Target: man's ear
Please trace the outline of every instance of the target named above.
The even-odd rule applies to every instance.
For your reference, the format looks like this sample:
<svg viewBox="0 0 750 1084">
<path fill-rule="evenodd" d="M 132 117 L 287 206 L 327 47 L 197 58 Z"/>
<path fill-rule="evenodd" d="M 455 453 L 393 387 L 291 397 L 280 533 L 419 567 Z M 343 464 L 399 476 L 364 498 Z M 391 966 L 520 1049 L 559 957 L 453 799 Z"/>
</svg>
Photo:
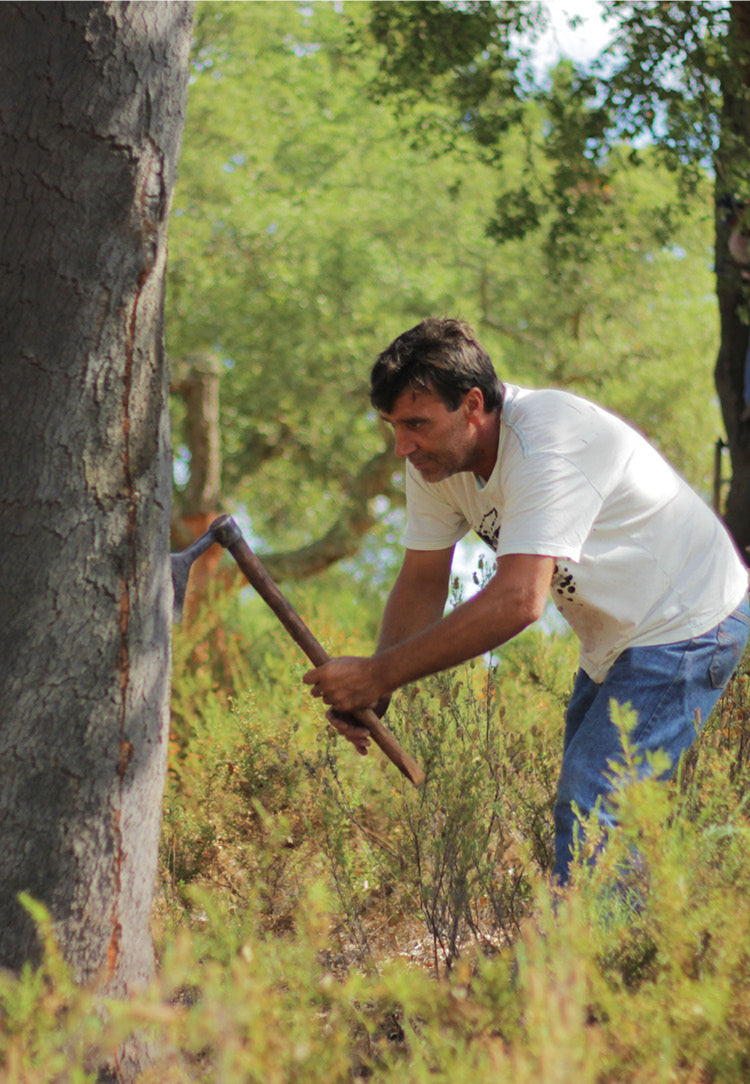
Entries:
<svg viewBox="0 0 750 1084">
<path fill-rule="evenodd" d="M 483 392 L 480 388 L 475 386 L 470 389 L 464 397 L 463 405 L 467 415 L 485 414 L 485 404 Z"/>
</svg>

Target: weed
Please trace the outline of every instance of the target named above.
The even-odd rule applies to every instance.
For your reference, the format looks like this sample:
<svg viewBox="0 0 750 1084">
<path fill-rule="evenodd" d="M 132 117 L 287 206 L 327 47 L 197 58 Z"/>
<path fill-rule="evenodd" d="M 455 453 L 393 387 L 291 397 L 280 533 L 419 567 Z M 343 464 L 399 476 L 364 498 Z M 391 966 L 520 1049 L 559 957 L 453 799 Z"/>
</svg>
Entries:
<svg viewBox="0 0 750 1084">
<path fill-rule="evenodd" d="M 40 969 L 0 975 L 0 1077 L 9 1084 L 93 1084 L 98 1066 L 131 1035 L 146 1032 L 155 1060 L 139 1084 L 292 1084 L 298 1081 L 469 1084 L 511 1079 L 516 1084 L 631 1084 L 667 1080 L 676 1084 L 744 1084 L 750 1073 L 750 891 L 748 794 L 750 705 L 746 673 L 741 671 L 669 785 L 646 777 L 627 743 L 614 797 L 618 826 L 604 841 L 597 819 L 590 820 L 569 888 L 561 898 L 549 889 L 552 835 L 551 808 L 559 763 L 563 708 L 575 662 L 571 642 L 526 635 L 494 657 L 420 683 L 396 695 L 387 722 L 428 773 L 422 789 L 410 786 L 376 750 L 363 759 L 327 728 L 299 680 L 304 663 L 280 640 L 268 655 L 270 631 L 256 613 L 235 629 L 251 645 L 231 658 L 231 683 L 216 690 L 218 671 L 191 648 L 176 679 L 176 713 L 165 808 L 159 903 L 154 916 L 160 966 L 152 986 L 127 1002 L 110 1003 L 72 983 L 42 910 L 34 909 L 46 949 Z M 335 620 L 317 615 L 337 649 Z"/>
</svg>

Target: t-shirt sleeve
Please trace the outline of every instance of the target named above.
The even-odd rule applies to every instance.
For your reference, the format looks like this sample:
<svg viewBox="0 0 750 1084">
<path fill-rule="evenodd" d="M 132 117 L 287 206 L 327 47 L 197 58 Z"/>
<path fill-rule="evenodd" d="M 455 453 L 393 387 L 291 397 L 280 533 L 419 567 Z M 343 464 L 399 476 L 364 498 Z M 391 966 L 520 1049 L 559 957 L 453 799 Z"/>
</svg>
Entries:
<svg viewBox="0 0 750 1084">
<path fill-rule="evenodd" d="M 431 550 L 446 549 L 452 546 L 468 532 L 469 525 L 460 509 L 454 507 L 436 493 L 434 488 L 423 481 L 412 468 L 407 465 L 405 487 L 407 511 L 407 524 L 403 540 L 404 547 L 419 550 Z"/>
<path fill-rule="evenodd" d="M 578 466 L 564 456 L 540 453 L 523 458 L 517 457 L 507 469 L 503 485 L 505 498 L 497 547 L 497 556 L 515 553 L 545 555 L 579 561 L 584 544 L 602 507 L 604 498 L 597 487 Z"/>
</svg>

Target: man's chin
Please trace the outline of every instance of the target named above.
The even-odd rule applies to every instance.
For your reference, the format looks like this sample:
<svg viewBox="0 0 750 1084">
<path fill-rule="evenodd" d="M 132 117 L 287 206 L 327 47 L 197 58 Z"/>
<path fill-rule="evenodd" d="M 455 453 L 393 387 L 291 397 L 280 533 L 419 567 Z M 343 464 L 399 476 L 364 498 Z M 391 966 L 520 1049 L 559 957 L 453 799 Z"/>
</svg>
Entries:
<svg viewBox="0 0 750 1084">
<path fill-rule="evenodd" d="M 422 465 L 412 464 L 421 476 L 425 482 L 432 483 L 441 481 L 448 477 L 451 472 L 446 470 L 442 465 L 433 462 L 429 462 Z"/>
</svg>

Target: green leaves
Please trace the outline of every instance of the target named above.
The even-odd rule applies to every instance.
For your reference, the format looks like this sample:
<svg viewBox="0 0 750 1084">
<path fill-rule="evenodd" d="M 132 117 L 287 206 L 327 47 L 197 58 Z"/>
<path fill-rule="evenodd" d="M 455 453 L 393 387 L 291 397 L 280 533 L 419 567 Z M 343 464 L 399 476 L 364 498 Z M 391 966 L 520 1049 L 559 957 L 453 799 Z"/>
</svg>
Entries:
<svg viewBox="0 0 750 1084">
<path fill-rule="evenodd" d="M 430 313 L 459 315 L 475 325 L 505 380 L 569 387 L 621 411 L 661 444 L 693 482 L 703 483 L 719 418 L 712 401 L 710 366 L 716 327 L 712 304 L 710 190 L 702 178 L 689 210 L 652 148 L 610 142 L 612 110 L 636 92 L 635 75 L 613 78 L 611 100 L 603 97 L 602 82 L 561 63 L 546 87 L 528 87 L 520 58 L 538 21 L 533 4 L 242 4 L 199 4 L 184 149 L 171 226 L 166 345 L 175 359 L 208 350 L 221 360 L 222 501 L 230 508 L 245 507 L 263 547 L 296 552 L 335 535 L 337 554 L 353 552 L 360 543 L 349 525 L 366 523 L 376 495 L 368 486 L 384 440 L 367 400 L 368 371 L 376 355 L 394 336 Z M 654 64 L 684 23 L 681 7 L 659 6 L 682 21 L 668 32 L 650 6 L 616 5 Z M 713 72 L 721 60 L 715 38 L 697 29 L 690 40 Z M 175 403 L 175 446 L 191 445 L 179 404 Z M 391 515 L 398 487 L 385 481 L 378 508 Z"/>
</svg>

